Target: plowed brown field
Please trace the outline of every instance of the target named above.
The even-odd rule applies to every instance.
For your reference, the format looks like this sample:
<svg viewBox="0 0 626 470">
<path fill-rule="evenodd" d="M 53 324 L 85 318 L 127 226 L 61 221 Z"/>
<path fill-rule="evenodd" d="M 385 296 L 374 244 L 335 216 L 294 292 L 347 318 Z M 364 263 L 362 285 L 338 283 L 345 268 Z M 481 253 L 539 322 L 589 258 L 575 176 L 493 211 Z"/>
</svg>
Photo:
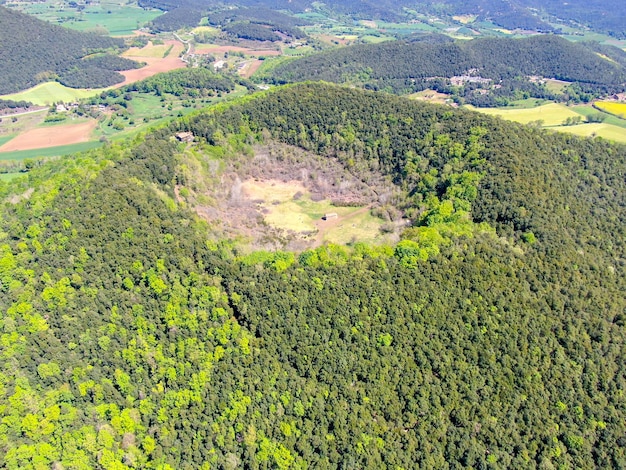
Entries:
<svg viewBox="0 0 626 470">
<path fill-rule="evenodd" d="M 4 152 L 35 149 L 59 146 L 85 142 L 90 140 L 91 134 L 97 124 L 97 120 L 90 120 L 90 121 L 77 124 L 58 125 L 49 127 L 37 128 L 29 130 L 19 135 L 0 147 L 0 152 Z"/>
</svg>

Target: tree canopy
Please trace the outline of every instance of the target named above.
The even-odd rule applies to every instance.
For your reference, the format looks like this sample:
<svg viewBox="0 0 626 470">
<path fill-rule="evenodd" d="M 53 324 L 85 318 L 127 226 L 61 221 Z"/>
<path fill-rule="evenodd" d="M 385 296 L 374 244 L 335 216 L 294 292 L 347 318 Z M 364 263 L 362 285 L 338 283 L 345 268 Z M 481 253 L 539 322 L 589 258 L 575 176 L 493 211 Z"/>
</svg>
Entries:
<svg viewBox="0 0 626 470">
<path fill-rule="evenodd" d="M 625 310 L 626 146 L 550 133 L 472 113 L 333 85 L 301 84 L 242 99 L 186 118 L 125 143 L 50 162 L 9 183 L 0 183 L 0 450 L 0 466 L 7 468 L 316 468 L 616 468 L 624 466 L 626 325 Z M 192 159 L 206 166 L 253 152 L 253 144 L 263 141 L 295 145 L 345 165 L 355 176 L 375 171 L 388 176 L 403 193 L 401 204 L 408 224 L 402 240 L 394 246 L 324 246 L 302 252 L 255 252 L 214 234 L 210 223 L 201 220 L 181 198 Z M 172 136 L 181 131 L 193 132 L 196 143 L 178 143 Z"/>
</svg>

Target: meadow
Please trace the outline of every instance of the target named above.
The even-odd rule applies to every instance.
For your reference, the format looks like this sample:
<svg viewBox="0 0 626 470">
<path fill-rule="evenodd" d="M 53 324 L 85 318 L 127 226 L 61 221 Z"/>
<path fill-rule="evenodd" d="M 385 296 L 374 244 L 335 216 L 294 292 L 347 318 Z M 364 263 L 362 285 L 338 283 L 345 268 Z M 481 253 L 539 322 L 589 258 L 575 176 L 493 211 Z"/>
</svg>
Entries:
<svg viewBox="0 0 626 470">
<path fill-rule="evenodd" d="M 602 117 L 604 121 L 600 123 L 583 123 L 576 125 L 564 125 L 565 120 L 569 118 L 580 118 L 584 121 L 588 116 L 598 115 L 598 111 L 590 106 L 579 106 L 569 107 L 565 105 L 556 103 L 549 103 L 537 107 L 512 109 L 502 108 L 477 108 L 467 105 L 468 109 L 495 116 L 525 124 L 536 123 L 547 129 L 575 134 L 581 136 L 600 137 L 617 142 L 626 143 L 626 121 L 610 115 L 603 113 Z"/>
<path fill-rule="evenodd" d="M 75 144 L 37 149 L 17 151 L 0 153 L 0 161 L 4 161 L 8 160 L 15 161 L 19 161 L 27 159 L 45 158 L 61 156 L 88 150 L 104 145 L 100 142 L 92 142 L 94 141 Z"/>
<path fill-rule="evenodd" d="M 62 102 L 69 103 L 100 94 L 104 89 L 77 89 L 66 87 L 57 82 L 47 82 L 35 86 L 27 90 L 13 94 L 0 96 L 1 99 L 21 101 L 20 100 L 28 101 L 36 105 L 43 106 L 48 106 L 54 103 Z"/>
<path fill-rule="evenodd" d="M 247 198 L 258 202 L 260 210 L 266 223 L 278 229 L 298 233 L 305 237 L 313 236 L 315 245 L 320 245 L 324 242 L 346 244 L 356 239 L 373 243 L 380 243 L 389 238 L 381 233 L 382 220 L 371 215 L 369 208 L 364 206 L 354 207 L 341 207 L 333 205 L 330 200 L 313 201 L 310 197 L 309 192 L 302 183 L 297 181 L 285 182 L 275 180 L 259 181 L 250 180 L 243 183 L 242 189 Z M 329 213 L 336 213 L 337 217 L 326 220 L 322 218 Z"/>
<path fill-rule="evenodd" d="M 46 2 L 27 2 L 19 4 L 19 9 L 40 19 L 59 24 L 69 28 L 84 31 L 96 31 L 114 36 L 129 36 L 162 13 L 161 11 L 141 8 L 136 2 L 131 2 L 107 0 L 94 5 L 85 5 L 81 11 L 66 0 L 53 4 Z"/>
<path fill-rule="evenodd" d="M 467 106 L 469 108 L 482 113 L 501 117 L 505 119 L 514 121 L 525 124 L 538 121 L 542 121 L 543 126 L 561 126 L 568 117 L 576 117 L 580 114 L 562 104 L 551 103 L 531 108 L 518 108 L 514 109 L 500 108 L 478 108 Z"/>
</svg>

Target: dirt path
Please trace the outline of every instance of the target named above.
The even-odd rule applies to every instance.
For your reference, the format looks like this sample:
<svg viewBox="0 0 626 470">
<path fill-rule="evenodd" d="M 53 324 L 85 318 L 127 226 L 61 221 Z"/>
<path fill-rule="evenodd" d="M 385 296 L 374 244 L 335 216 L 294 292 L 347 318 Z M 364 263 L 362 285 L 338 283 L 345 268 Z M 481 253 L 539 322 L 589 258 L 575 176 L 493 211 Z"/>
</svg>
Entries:
<svg viewBox="0 0 626 470">
<path fill-rule="evenodd" d="M 90 120 L 90 121 L 78 124 L 58 125 L 47 127 L 31 129 L 19 135 L 0 147 L 0 152 L 4 152 L 36 149 L 66 145 L 90 141 L 92 131 L 96 128 L 97 120 Z"/>
</svg>

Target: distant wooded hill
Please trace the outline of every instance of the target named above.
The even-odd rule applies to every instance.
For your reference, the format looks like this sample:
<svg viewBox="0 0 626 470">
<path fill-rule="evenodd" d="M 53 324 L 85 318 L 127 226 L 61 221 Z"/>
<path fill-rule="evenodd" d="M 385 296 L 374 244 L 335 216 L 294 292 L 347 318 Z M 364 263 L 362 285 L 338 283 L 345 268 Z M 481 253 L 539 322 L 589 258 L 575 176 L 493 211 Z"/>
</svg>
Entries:
<svg viewBox="0 0 626 470">
<path fill-rule="evenodd" d="M 81 60 L 88 55 L 101 52 L 117 52 L 124 48 L 124 41 L 120 39 L 74 31 L 42 21 L 25 14 L 0 6 L 0 71 L 0 94 L 12 93 L 29 88 L 41 82 L 55 79 L 68 86 L 80 88 L 109 86 L 123 81 L 123 76 L 115 71 L 135 68 L 139 66 L 136 62 L 111 56 L 106 56 Z"/>
<path fill-rule="evenodd" d="M 620 38 L 626 37 L 626 30 L 623 26 L 626 22 L 626 3 L 621 0 L 573 0 L 566 2 L 559 0 L 514 0 L 505 2 L 500 0 L 426 0 L 422 2 L 440 10 L 443 9 L 449 13 L 477 15 L 477 20 L 490 20 L 503 27 L 514 29 L 519 28 L 543 31 L 549 31 L 554 29 L 550 23 L 561 24 L 571 23 L 577 27 L 584 25 L 594 30 L 604 32 Z"/>
<path fill-rule="evenodd" d="M 626 37 L 626 31 L 623 26 L 626 21 L 626 3 L 620 0 L 573 0 L 566 2 L 555 0 L 513 0 L 504 2 L 499 0 L 421 0 L 416 2 L 408 0 L 347 0 L 340 2 L 328 2 L 324 8 L 337 13 L 351 15 L 356 18 L 394 21 L 408 19 L 407 8 L 414 9 L 445 17 L 460 14 L 468 14 L 475 15 L 477 21 L 490 21 L 502 27 L 513 29 L 527 29 L 545 32 L 558 30 L 563 25 L 583 26 L 621 38 Z M 226 0 L 219 5 L 234 5 L 248 7 L 262 7 L 271 9 L 298 13 L 315 7 L 313 0 Z M 201 10 L 214 9 L 218 4 L 200 0 L 140 0 L 140 5 L 160 9 L 168 12 L 179 8 Z"/>
<path fill-rule="evenodd" d="M 493 38 L 454 42 L 441 36 L 423 38 L 418 41 L 405 41 L 356 46 L 338 49 L 281 64 L 273 70 L 271 78 L 279 83 L 313 80 L 361 84 L 369 88 L 380 89 L 388 87 L 396 92 L 410 91 L 413 84 L 438 77 L 447 78 L 469 74 L 473 76 L 494 80 L 511 80 L 529 76 L 539 76 L 586 84 L 596 88 L 620 88 L 626 79 L 624 60 L 626 53 L 617 48 L 595 44 L 573 43 L 559 37 L 546 35 L 521 39 Z M 599 47 L 607 58 L 601 57 Z"/>
</svg>

